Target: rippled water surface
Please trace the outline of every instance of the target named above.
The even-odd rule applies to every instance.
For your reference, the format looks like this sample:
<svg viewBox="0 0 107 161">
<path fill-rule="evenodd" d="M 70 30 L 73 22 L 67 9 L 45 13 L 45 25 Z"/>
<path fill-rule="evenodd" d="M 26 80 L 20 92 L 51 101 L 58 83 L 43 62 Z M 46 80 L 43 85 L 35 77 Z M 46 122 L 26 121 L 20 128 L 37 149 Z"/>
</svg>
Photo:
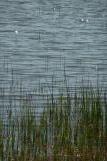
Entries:
<svg viewBox="0 0 107 161">
<path fill-rule="evenodd" d="M 43 84 L 50 81 L 53 75 L 56 80 L 60 82 L 64 74 L 64 69 L 71 84 L 82 77 L 90 79 L 95 81 L 98 74 L 101 84 L 105 85 L 107 80 L 107 0 L 0 0 L 0 81 L 2 85 L 8 86 L 12 78 L 14 81 L 14 85 L 19 80 L 21 80 L 26 88 L 32 89 L 36 87 L 36 84 L 40 83 Z"/>
</svg>

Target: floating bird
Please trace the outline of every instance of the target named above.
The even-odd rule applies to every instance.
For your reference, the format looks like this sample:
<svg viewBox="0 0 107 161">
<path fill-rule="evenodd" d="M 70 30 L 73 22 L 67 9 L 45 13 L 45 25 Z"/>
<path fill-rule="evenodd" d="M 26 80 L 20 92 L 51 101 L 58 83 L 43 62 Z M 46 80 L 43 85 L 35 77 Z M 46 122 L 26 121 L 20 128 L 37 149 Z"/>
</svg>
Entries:
<svg viewBox="0 0 107 161">
<path fill-rule="evenodd" d="M 84 19 L 82 17 L 81 21 L 84 22 Z"/>
<path fill-rule="evenodd" d="M 54 11 L 57 9 L 54 7 L 53 10 Z"/>
<path fill-rule="evenodd" d="M 80 18 L 81 22 L 85 22 L 88 23 L 90 21 L 87 19 L 81 18 L 81 20 Z"/>
<path fill-rule="evenodd" d="M 19 31 L 15 30 L 15 33 L 18 34 L 18 32 Z"/>
<path fill-rule="evenodd" d="M 89 21 L 87 18 L 86 20 L 87 24 Z"/>
<path fill-rule="evenodd" d="M 98 69 L 98 65 L 95 66 L 96 72 Z"/>
</svg>

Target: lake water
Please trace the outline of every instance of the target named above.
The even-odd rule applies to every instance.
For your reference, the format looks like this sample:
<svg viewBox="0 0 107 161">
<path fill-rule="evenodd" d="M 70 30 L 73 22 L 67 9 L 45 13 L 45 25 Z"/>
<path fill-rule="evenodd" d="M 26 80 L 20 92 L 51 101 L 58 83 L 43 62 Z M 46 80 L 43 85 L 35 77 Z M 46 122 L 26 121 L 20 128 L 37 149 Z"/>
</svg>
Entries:
<svg viewBox="0 0 107 161">
<path fill-rule="evenodd" d="M 38 83 L 42 87 L 51 85 L 53 77 L 55 84 L 57 88 L 63 84 L 64 71 L 65 71 L 69 84 L 73 86 L 77 82 L 83 78 L 87 80 L 92 80 L 96 85 L 96 81 L 98 77 L 101 86 L 107 86 L 107 76 L 107 0 L 0 0 L 0 81 L 1 91 L 4 87 L 7 92 L 10 85 L 15 87 L 22 82 L 23 88 L 28 90 L 32 90 L 38 86 Z"/>
</svg>

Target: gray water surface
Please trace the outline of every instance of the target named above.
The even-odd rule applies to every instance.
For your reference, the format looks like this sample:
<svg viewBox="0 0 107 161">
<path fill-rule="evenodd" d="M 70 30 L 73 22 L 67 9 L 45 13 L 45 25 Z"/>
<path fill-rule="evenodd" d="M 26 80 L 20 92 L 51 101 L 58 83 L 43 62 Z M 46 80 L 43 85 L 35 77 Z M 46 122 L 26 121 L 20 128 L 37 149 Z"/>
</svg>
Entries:
<svg viewBox="0 0 107 161">
<path fill-rule="evenodd" d="M 18 80 L 22 81 L 25 88 L 30 89 L 34 89 L 38 83 L 44 84 L 51 81 L 53 75 L 59 84 L 64 74 L 64 70 L 66 70 L 66 74 L 68 77 L 70 84 L 75 84 L 76 81 L 83 78 L 92 80 L 94 83 L 99 74 L 100 83 L 106 86 L 107 78 L 107 0 L 0 0 L 0 79 L 1 85 L 7 86 L 11 83 L 11 79 L 13 79 L 14 86 L 16 85 Z"/>
</svg>

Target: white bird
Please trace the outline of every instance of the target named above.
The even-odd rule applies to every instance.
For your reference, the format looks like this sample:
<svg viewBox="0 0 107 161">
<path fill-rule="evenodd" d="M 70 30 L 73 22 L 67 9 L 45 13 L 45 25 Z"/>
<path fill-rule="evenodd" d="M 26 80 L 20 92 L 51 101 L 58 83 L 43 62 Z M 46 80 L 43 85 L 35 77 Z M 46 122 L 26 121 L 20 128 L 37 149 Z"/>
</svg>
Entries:
<svg viewBox="0 0 107 161">
<path fill-rule="evenodd" d="M 81 21 L 83 22 L 84 20 L 82 17 Z"/>
<path fill-rule="evenodd" d="M 18 32 L 19 31 L 15 30 L 15 33 L 18 34 Z"/>
<path fill-rule="evenodd" d="M 87 24 L 89 21 L 87 18 L 86 20 Z"/>
<path fill-rule="evenodd" d="M 53 10 L 54 11 L 57 9 L 54 7 Z"/>
<path fill-rule="evenodd" d="M 98 69 L 98 65 L 95 66 L 97 72 Z"/>
</svg>

